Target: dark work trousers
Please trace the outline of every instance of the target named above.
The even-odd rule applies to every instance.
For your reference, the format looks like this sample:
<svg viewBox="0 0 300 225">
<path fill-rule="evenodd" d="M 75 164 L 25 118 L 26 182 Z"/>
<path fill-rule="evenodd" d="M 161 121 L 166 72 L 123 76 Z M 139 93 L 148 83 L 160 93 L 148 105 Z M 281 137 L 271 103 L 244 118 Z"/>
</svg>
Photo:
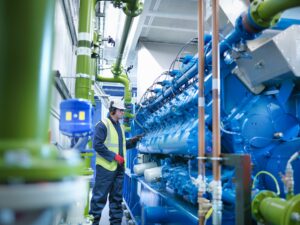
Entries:
<svg viewBox="0 0 300 225">
<path fill-rule="evenodd" d="M 122 220 L 123 213 L 122 206 L 122 194 L 123 186 L 124 170 L 124 166 L 119 165 L 115 171 L 109 171 L 105 169 L 99 165 L 96 165 L 96 174 L 95 183 L 93 189 L 91 203 L 90 214 L 93 215 L 94 219 L 93 225 L 98 225 L 100 220 L 102 211 L 106 203 L 109 194 L 109 207 L 110 225 L 120 225 Z"/>
</svg>

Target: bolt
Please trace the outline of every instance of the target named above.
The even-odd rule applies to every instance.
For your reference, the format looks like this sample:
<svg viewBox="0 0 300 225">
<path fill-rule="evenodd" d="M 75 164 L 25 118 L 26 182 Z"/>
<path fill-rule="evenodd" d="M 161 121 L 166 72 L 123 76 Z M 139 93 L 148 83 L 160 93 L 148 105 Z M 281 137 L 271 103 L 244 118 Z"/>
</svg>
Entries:
<svg viewBox="0 0 300 225">
<path fill-rule="evenodd" d="M 282 138 L 283 137 L 283 133 L 281 132 L 277 132 L 273 134 L 274 138 Z"/>
<path fill-rule="evenodd" d="M 256 63 L 255 66 L 256 69 L 262 69 L 264 66 L 264 62 L 262 61 L 260 61 Z"/>
</svg>

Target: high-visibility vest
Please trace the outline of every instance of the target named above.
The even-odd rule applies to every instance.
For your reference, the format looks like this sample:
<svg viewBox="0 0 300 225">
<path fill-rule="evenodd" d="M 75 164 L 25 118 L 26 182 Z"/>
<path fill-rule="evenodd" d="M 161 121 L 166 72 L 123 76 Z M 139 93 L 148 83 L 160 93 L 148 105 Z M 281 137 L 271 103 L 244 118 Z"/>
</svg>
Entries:
<svg viewBox="0 0 300 225">
<path fill-rule="evenodd" d="M 107 130 L 107 136 L 104 143 L 107 148 L 111 151 L 117 154 L 119 154 L 119 141 L 118 134 L 115 128 L 110 119 L 107 118 L 102 121 L 105 126 L 106 126 Z M 106 169 L 110 171 L 115 171 L 117 167 L 117 162 L 114 160 L 111 162 L 107 160 L 102 157 L 97 153 L 96 154 L 96 164 L 101 166 Z M 123 140 L 123 155 L 126 160 L 126 142 L 124 129 L 122 125 L 121 124 L 121 128 Z"/>
</svg>

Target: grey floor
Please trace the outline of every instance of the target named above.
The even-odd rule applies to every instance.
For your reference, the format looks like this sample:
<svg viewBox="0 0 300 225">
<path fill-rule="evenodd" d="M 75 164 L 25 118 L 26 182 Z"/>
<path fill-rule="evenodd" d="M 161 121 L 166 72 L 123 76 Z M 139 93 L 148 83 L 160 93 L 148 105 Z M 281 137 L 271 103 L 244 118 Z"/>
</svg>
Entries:
<svg viewBox="0 0 300 225">
<path fill-rule="evenodd" d="M 104 210 L 103 208 L 101 219 L 99 225 L 107 225 L 111 224 L 109 222 L 109 212 L 108 201 L 107 204 L 106 203 Z M 125 219 L 123 216 L 122 223 L 121 225 L 125 225 L 127 224 Z"/>
</svg>

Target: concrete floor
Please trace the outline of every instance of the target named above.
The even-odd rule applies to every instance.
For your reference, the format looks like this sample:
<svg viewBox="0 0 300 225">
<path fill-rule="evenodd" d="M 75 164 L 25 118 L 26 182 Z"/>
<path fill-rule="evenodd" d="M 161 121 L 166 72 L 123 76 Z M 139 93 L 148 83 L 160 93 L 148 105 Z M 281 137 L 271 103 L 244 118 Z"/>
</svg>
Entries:
<svg viewBox="0 0 300 225">
<path fill-rule="evenodd" d="M 100 221 L 99 225 L 107 225 L 111 224 L 109 222 L 109 213 L 108 200 L 107 203 L 104 208 L 102 212 L 101 220 Z M 122 224 L 120 225 L 126 225 L 126 220 L 123 215 Z"/>
</svg>

